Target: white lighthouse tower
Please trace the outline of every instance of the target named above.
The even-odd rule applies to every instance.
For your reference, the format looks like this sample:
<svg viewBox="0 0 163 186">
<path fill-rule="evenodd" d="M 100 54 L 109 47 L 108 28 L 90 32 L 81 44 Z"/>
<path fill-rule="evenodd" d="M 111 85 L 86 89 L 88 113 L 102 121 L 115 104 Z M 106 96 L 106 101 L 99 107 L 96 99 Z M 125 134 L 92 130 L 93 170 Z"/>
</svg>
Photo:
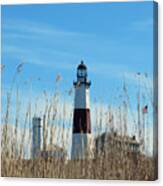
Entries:
<svg viewBox="0 0 163 186">
<path fill-rule="evenodd" d="M 74 84 L 75 92 L 74 115 L 73 113 L 73 129 L 72 142 L 71 159 L 79 159 L 92 158 L 93 156 L 93 150 L 94 146 L 93 139 L 91 132 L 91 128 L 90 109 L 89 90 L 91 83 L 91 82 L 87 80 L 87 68 L 83 61 L 81 61 L 81 63 L 77 68 L 77 81 L 72 84 Z"/>
</svg>

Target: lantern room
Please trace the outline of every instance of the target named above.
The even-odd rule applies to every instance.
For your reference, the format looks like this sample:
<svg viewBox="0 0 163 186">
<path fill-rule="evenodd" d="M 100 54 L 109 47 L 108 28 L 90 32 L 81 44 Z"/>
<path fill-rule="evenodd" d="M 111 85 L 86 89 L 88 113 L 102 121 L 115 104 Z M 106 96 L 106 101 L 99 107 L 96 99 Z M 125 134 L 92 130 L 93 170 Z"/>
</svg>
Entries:
<svg viewBox="0 0 163 186">
<path fill-rule="evenodd" d="M 77 78 L 82 78 L 86 79 L 87 77 L 87 68 L 83 61 L 82 60 L 77 69 Z"/>
</svg>

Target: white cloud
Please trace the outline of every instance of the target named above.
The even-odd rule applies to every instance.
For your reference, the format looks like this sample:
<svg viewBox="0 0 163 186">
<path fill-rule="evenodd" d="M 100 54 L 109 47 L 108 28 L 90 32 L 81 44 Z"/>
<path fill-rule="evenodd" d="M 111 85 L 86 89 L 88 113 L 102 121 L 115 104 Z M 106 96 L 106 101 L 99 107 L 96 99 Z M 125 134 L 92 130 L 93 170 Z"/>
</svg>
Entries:
<svg viewBox="0 0 163 186">
<path fill-rule="evenodd" d="M 84 36 L 88 36 L 88 34 L 84 33 L 68 31 L 69 30 L 63 30 L 54 26 L 52 26 L 42 22 L 40 23 L 34 22 L 27 20 L 18 20 L 12 19 L 14 20 L 9 20 L 2 25 L 2 28 L 8 31 L 11 31 L 10 36 L 12 36 L 12 33 L 19 33 L 24 34 L 24 38 L 25 36 L 29 36 L 25 34 L 30 34 L 30 36 L 35 36 L 36 39 L 41 39 L 40 36 L 56 36 L 61 37 L 59 36 L 65 37 L 63 36 L 67 37 L 70 36 L 74 37 L 76 36 L 80 37 Z M 17 35 L 18 37 L 20 36 L 18 35 Z"/>
</svg>

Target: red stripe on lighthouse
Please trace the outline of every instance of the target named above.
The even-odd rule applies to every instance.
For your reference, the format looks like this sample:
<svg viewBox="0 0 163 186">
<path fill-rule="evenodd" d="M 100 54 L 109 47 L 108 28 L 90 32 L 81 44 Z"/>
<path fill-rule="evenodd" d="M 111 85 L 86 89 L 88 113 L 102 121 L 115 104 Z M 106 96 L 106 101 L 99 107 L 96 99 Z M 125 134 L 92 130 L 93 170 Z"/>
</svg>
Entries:
<svg viewBox="0 0 163 186">
<path fill-rule="evenodd" d="M 74 109 L 73 124 L 73 133 L 91 133 L 91 127 L 90 114 L 90 110 L 88 109 Z"/>
</svg>

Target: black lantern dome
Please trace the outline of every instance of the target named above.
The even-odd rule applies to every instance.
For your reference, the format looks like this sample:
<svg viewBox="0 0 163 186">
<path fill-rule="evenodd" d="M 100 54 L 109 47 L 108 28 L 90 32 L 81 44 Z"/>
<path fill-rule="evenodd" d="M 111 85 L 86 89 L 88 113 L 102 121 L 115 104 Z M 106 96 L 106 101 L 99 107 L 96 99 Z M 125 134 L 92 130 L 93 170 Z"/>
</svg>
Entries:
<svg viewBox="0 0 163 186">
<path fill-rule="evenodd" d="M 77 70 L 77 77 L 80 78 L 86 78 L 87 76 L 87 68 L 83 61 L 80 61 L 82 62 L 78 65 Z"/>
<path fill-rule="evenodd" d="M 83 61 L 83 59 L 80 64 L 79 64 L 77 69 L 80 70 L 78 69 L 84 70 L 88 69 L 87 68 Z"/>
</svg>

